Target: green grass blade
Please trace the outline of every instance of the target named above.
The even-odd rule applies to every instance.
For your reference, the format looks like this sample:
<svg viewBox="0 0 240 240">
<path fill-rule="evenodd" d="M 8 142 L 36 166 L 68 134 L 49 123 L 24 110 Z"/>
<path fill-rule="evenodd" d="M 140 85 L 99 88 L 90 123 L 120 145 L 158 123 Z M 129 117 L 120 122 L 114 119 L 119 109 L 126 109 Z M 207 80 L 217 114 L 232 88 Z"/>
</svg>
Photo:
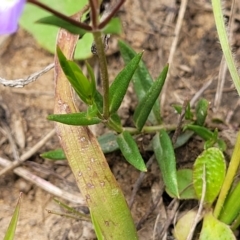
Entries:
<svg viewBox="0 0 240 240">
<path fill-rule="evenodd" d="M 156 158 L 161 171 L 164 183 L 166 185 L 167 191 L 168 192 L 173 196 L 179 198 L 179 194 L 178 187 L 177 177 L 176 162 L 175 155 L 172 143 L 170 138 L 165 130 L 161 130 L 154 136 L 153 141 L 153 147 Z"/>
<path fill-rule="evenodd" d="M 153 84 L 153 80 L 146 66 L 142 60 L 139 62 L 139 66 L 136 71 L 132 78 L 133 80 L 134 92 L 135 90 L 138 100 L 139 101 L 143 100 L 142 99 Z M 119 45 L 120 51 L 125 63 L 126 64 L 131 61 L 131 60 L 136 54 L 136 52 L 128 45 L 124 42 L 123 41 L 119 41 Z M 156 101 L 150 114 L 148 118 L 149 121 L 153 124 L 157 124 L 161 123 L 160 108 L 160 106 L 159 101 Z"/>
<path fill-rule="evenodd" d="M 234 62 L 233 53 L 232 55 L 231 49 L 228 38 L 227 33 L 225 27 L 225 23 L 222 10 L 221 1 L 219 0 L 212 0 L 213 11 L 218 35 L 223 53 L 229 70 L 231 76 L 238 93 L 240 96 L 240 78 L 238 73 L 237 68 Z"/>
<path fill-rule="evenodd" d="M 147 170 L 146 166 L 142 157 L 140 153 L 137 145 L 135 141 L 132 137 L 129 132 L 125 131 L 124 130 L 117 138 L 117 142 L 122 153 L 126 160 L 138 170 L 146 172 Z"/>
<path fill-rule="evenodd" d="M 140 53 L 134 56 L 134 57 L 124 68 L 117 76 L 111 85 L 109 89 L 109 99 L 110 103 L 109 105 L 110 113 L 113 113 L 117 111 L 120 106 L 125 95 L 130 82 L 134 73 L 138 67 L 140 61 L 143 53 Z"/>
<path fill-rule="evenodd" d="M 19 197 L 18 202 L 15 209 L 10 223 L 8 227 L 7 231 L 5 235 L 4 240 L 13 240 L 14 238 L 16 229 L 19 216 L 20 209 L 20 205 L 22 193 L 20 193 Z"/>
<path fill-rule="evenodd" d="M 140 132 L 146 122 L 149 115 L 155 103 L 158 98 L 163 86 L 167 75 L 168 69 L 168 64 L 163 70 L 156 81 L 155 81 L 151 87 L 146 93 L 145 95 L 139 103 L 136 108 L 134 113 L 133 118 L 135 125 Z"/>
</svg>

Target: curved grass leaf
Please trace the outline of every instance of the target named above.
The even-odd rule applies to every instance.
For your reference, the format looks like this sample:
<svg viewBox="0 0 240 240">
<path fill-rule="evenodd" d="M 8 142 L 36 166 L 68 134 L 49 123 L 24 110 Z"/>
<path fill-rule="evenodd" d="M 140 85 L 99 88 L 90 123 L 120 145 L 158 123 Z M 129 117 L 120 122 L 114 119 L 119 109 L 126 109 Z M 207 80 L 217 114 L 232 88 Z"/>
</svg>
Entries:
<svg viewBox="0 0 240 240">
<path fill-rule="evenodd" d="M 62 149 L 56 149 L 51 151 L 45 152 L 39 155 L 43 158 L 45 158 L 53 160 L 65 160 L 66 158 L 66 157 Z"/>
<path fill-rule="evenodd" d="M 198 156 L 194 164 L 193 171 L 193 182 L 196 194 L 199 200 L 200 198 L 201 200 L 203 185 L 203 169 L 205 166 L 205 172 L 206 178 L 205 176 L 206 184 L 206 189 L 204 202 L 210 204 L 212 204 L 218 195 L 222 186 L 225 176 L 226 166 L 224 157 L 222 152 L 217 148 L 210 148 L 206 150 L 202 153 L 202 154 Z"/>
<path fill-rule="evenodd" d="M 13 240 L 14 238 L 17 225 L 19 216 L 20 208 L 21 196 L 22 194 L 20 193 L 16 207 L 12 216 L 12 218 L 5 235 L 4 240 Z"/>
<path fill-rule="evenodd" d="M 205 121 L 205 120 L 207 116 L 208 111 L 209 103 L 206 99 L 200 99 L 197 104 L 196 109 L 196 124 L 201 126 L 204 125 Z"/>
<path fill-rule="evenodd" d="M 117 76 L 111 85 L 109 89 L 109 103 L 110 101 L 109 107 L 110 113 L 113 113 L 117 111 L 120 106 L 125 95 L 130 82 L 134 73 L 138 67 L 139 62 L 141 59 L 143 53 L 139 53 L 131 60 Z"/>
<path fill-rule="evenodd" d="M 222 209 L 222 211 L 219 217 L 219 220 L 229 225 L 237 218 L 240 213 L 240 203 L 239 199 L 240 193 L 240 183 L 238 183 L 234 188 L 227 198 Z"/>
<path fill-rule="evenodd" d="M 66 59 L 66 58 L 59 47 L 57 47 L 57 54 L 63 71 L 69 81 L 76 92 L 79 96 L 85 103 L 89 105 L 93 104 L 93 96 L 95 95 L 96 89 L 95 83 L 92 83 L 92 80 L 96 78 L 92 79 L 92 75 L 91 77 L 91 81 L 90 81 L 86 78 L 81 70 L 78 65 L 74 62 Z M 89 67 L 88 65 L 88 70 L 90 70 Z"/>
<path fill-rule="evenodd" d="M 153 141 L 153 147 L 156 158 L 160 168 L 164 183 L 166 187 L 168 192 L 173 196 L 179 198 L 179 195 L 177 178 L 176 161 L 173 146 L 170 138 L 165 130 L 161 130 L 154 136 Z"/>
<path fill-rule="evenodd" d="M 199 240 L 223 240 L 236 240 L 235 236 L 234 235 L 229 226 L 221 222 L 215 218 L 212 214 L 213 213 L 209 213 L 205 215 L 203 222 L 202 230 L 201 231 Z"/>
<path fill-rule="evenodd" d="M 146 93 L 145 95 L 139 103 L 136 108 L 133 117 L 134 121 L 137 128 L 140 132 L 146 122 L 149 115 L 155 103 L 158 98 L 163 86 L 167 75 L 168 69 L 168 64 L 163 70 L 156 81 L 155 81 L 151 87 Z"/>
<path fill-rule="evenodd" d="M 102 120 L 99 118 L 95 116 L 90 116 L 89 113 L 85 112 L 80 112 L 80 113 L 62 114 L 53 114 L 48 116 L 47 119 L 51 121 L 54 121 L 62 123 L 69 125 L 81 126 L 85 126 L 97 124 L 101 122 Z"/>
<path fill-rule="evenodd" d="M 146 94 L 147 91 L 149 90 L 153 83 L 153 80 L 146 66 L 143 62 L 142 59 L 139 63 L 139 66 L 136 71 L 132 78 L 133 82 L 134 90 L 136 93 L 139 102 L 140 101 L 141 101 Z M 124 42 L 123 41 L 119 41 L 119 46 L 121 54 L 124 60 L 125 64 L 128 64 L 131 60 L 136 54 L 136 52 L 128 45 Z M 160 108 L 160 106 L 159 101 L 156 101 L 148 118 L 149 121 L 153 124 L 157 124 L 161 123 Z"/>
<path fill-rule="evenodd" d="M 115 114 L 112 114 L 107 123 L 107 126 L 111 129 L 115 131 L 120 133 L 121 132 L 123 131 L 122 127 L 121 120 L 117 113 L 113 113 Z"/>
<path fill-rule="evenodd" d="M 123 131 L 117 138 L 117 142 L 122 153 L 126 160 L 138 170 L 146 172 L 147 170 L 146 166 L 142 157 L 140 153 L 137 145 L 135 141 L 132 137 L 129 132 L 125 131 Z"/>
</svg>

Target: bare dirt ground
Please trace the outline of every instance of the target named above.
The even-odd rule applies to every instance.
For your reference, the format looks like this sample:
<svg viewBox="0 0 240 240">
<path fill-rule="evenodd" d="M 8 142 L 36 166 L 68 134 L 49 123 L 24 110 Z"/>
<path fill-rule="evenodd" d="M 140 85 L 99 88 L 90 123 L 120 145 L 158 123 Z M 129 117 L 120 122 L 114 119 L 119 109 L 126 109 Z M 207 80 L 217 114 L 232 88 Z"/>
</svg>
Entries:
<svg viewBox="0 0 240 240">
<path fill-rule="evenodd" d="M 199 89 L 212 80 L 212 83 L 201 96 L 206 98 L 211 104 L 206 125 L 213 129 L 217 126 L 226 139 L 231 153 L 236 133 L 239 128 L 239 98 L 227 74 L 220 106 L 217 110 L 214 104 L 217 85 L 217 78 L 222 55 L 219 44 L 210 3 L 206 0 L 197 1 L 189 0 L 182 23 L 178 41 L 171 65 L 171 69 L 162 110 L 165 123 L 176 123 L 177 116 L 170 104 L 181 103 L 195 96 Z M 24 193 L 22 201 L 20 221 L 17 228 L 16 239 L 24 240 L 71 239 L 94 239 L 91 224 L 47 213 L 46 209 L 59 209 L 52 200 L 53 196 L 45 191 L 11 171 L 0 177 L 0 236 L 2 240 L 9 222 L 20 191 Z M 1 127 L 0 136 L 0 157 L 13 161 L 13 144 L 9 142 L 8 129 L 11 134 L 20 156 L 29 150 L 53 129 L 53 123 L 46 120 L 47 115 L 52 113 L 54 99 L 53 72 L 50 71 L 35 82 L 28 85 L 23 88 L 11 88 L 0 86 Z M 128 0 L 120 11 L 119 15 L 122 20 L 124 31 L 121 38 L 128 42 L 136 51 L 145 50 L 144 59 L 153 77 L 157 77 L 164 65 L 168 62 L 175 29 L 180 6 L 184 1 L 158 1 Z M 0 44 L 0 76 L 6 79 L 16 79 L 23 78 L 43 68 L 53 62 L 53 56 L 40 47 L 28 33 L 21 29 L 13 36 Z M 152 239 L 153 231 L 157 215 L 160 213 L 157 226 L 157 232 L 161 231 L 166 221 L 166 214 L 171 199 L 165 194 L 161 195 L 164 190 L 158 167 L 155 160 L 150 167 L 136 195 L 132 209 L 132 213 L 136 223 L 142 221 L 139 231 L 140 239 Z M 55 135 L 45 143 L 43 147 L 27 160 L 21 167 L 50 182 L 70 193 L 78 194 L 78 190 L 68 166 L 66 162 L 50 162 L 39 157 L 39 153 L 59 147 L 58 139 Z M 139 172 L 135 170 L 124 161 L 123 157 L 118 152 L 107 155 L 108 160 L 114 174 L 123 190 L 127 200 L 130 200 L 133 187 L 139 176 Z M 178 168 L 190 167 L 195 159 L 202 150 L 203 144 L 199 138 L 193 138 L 187 145 L 176 151 Z M 110 76 L 111 80 L 124 65 L 116 46 L 116 37 L 112 37 L 108 57 Z M 237 3 L 234 24 L 232 28 L 232 42 L 237 61 L 240 57 L 240 4 Z M 121 110 L 126 123 L 131 122 L 130 118 L 136 103 L 130 88 Z M 226 1 L 226 17 L 229 18 L 230 1 Z M 161 198 L 156 208 L 151 207 L 160 193 Z M 167 239 L 173 239 L 171 235 L 172 225 L 168 228 Z M 151 157 L 151 153 L 143 153 L 146 161 Z M 188 209 L 185 203 L 180 212 Z M 71 206 L 77 207 L 77 204 L 70 203 Z M 217 125 L 213 120 L 218 119 Z M 158 235 L 155 239 L 162 239 Z"/>
</svg>

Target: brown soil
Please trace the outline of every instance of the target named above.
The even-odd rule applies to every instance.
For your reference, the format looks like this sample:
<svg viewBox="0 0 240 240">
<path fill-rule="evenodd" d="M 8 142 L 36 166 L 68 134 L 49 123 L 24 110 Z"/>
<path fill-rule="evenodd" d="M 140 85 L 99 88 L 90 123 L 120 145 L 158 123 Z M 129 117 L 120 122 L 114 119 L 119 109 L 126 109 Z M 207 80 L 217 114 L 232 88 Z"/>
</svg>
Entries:
<svg viewBox="0 0 240 240">
<path fill-rule="evenodd" d="M 229 73 L 227 76 L 220 107 L 217 111 L 213 111 L 216 91 L 218 73 L 222 55 L 217 36 L 210 4 L 207 0 L 198 1 L 190 0 L 188 4 L 182 25 L 177 46 L 171 67 L 171 72 L 168 82 L 166 98 L 162 109 L 165 123 L 176 123 L 177 116 L 170 104 L 177 103 L 181 104 L 186 100 L 191 99 L 201 87 L 210 80 L 214 79 L 211 85 L 202 95 L 212 104 L 207 121 L 208 126 L 214 128 L 216 124 L 211 120 L 216 118 L 223 122 L 217 125 L 221 132 L 228 139 L 227 143 L 231 153 L 239 123 L 240 116 L 238 98 L 230 80 Z M 17 228 L 16 239 L 32 240 L 59 239 L 94 239 L 92 226 L 88 223 L 51 214 L 45 210 L 48 209 L 60 211 L 52 199 L 54 197 L 40 188 L 9 171 L 6 175 L 0 177 L 0 236 L 2 240 L 18 198 L 19 192 L 23 192 L 20 220 Z M 8 125 L 20 156 L 31 148 L 53 128 L 53 123 L 46 120 L 47 115 L 53 112 L 54 93 L 53 72 L 50 71 L 35 82 L 28 85 L 23 88 L 12 88 L 0 86 L 0 106 L 6 116 L 1 115 L 1 123 L 6 121 L 6 125 L 1 124 L 0 139 L 0 157 L 13 161 L 12 147 L 2 127 Z M 160 71 L 168 60 L 175 27 L 181 1 L 153 1 L 133 0 L 126 2 L 119 15 L 122 20 L 124 31 L 121 38 L 128 42 L 136 51 L 144 51 L 144 59 L 153 77 L 157 77 Z M 53 62 L 53 56 L 40 47 L 28 33 L 21 29 L 17 33 L 1 43 L 0 76 L 6 79 L 16 79 L 23 78 L 43 68 Z M 157 215 L 161 216 L 157 224 L 157 232 L 161 231 L 166 219 L 166 209 L 171 200 L 166 194 L 162 195 L 157 208 L 151 210 L 152 202 L 156 201 L 158 195 L 164 191 L 158 167 L 154 160 L 138 191 L 132 208 L 132 212 L 135 222 L 139 222 L 150 209 L 151 213 L 141 226 L 139 233 L 140 239 L 152 239 L 153 230 Z M 66 162 L 51 162 L 40 158 L 39 154 L 45 151 L 59 148 L 58 138 L 54 136 L 38 151 L 21 166 L 26 169 L 65 190 L 74 193 L 78 191 L 72 175 Z M 127 200 L 129 201 L 135 183 L 139 176 L 139 172 L 133 169 L 118 152 L 107 155 L 108 160 L 114 174 L 123 190 Z M 203 148 L 202 141 L 198 138 L 194 138 L 187 145 L 176 151 L 178 168 L 190 167 Z M 116 38 L 112 37 L 108 57 L 109 69 L 111 81 L 124 64 L 116 46 Z M 233 29 L 233 38 L 232 42 L 237 60 L 240 56 L 240 5 L 235 18 Z M 130 115 L 136 104 L 131 88 L 120 110 L 126 124 L 130 121 Z M 172 224 L 168 229 L 168 239 L 171 239 Z M 226 1 L 226 9 L 229 13 L 230 1 Z M 152 153 L 143 153 L 147 161 Z M 95 129 L 97 134 L 101 133 L 103 129 Z M 232 114 L 230 120 L 226 124 L 226 118 Z M 71 206 L 77 207 L 76 204 L 70 203 Z M 184 206 L 181 211 L 190 207 Z"/>
</svg>

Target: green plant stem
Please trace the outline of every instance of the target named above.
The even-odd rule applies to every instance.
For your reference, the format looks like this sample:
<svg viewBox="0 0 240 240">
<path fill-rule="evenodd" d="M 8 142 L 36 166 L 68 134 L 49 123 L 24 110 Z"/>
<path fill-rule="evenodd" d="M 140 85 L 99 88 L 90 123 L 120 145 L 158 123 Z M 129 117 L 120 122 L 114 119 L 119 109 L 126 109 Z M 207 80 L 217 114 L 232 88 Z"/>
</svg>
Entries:
<svg viewBox="0 0 240 240">
<path fill-rule="evenodd" d="M 230 46 L 228 39 L 227 34 L 225 27 L 223 14 L 222 10 L 221 1 L 219 0 L 212 0 L 213 11 L 218 35 L 223 53 L 226 60 L 227 65 L 231 76 L 238 93 L 240 96 L 240 79 L 235 63 L 234 65 L 234 61 Z"/>
<path fill-rule="evenodd" d="M 239 167 L 240 161 L 240 132 L 238 132 L 237 138 L 234 150 L 229 165 L 224 182 L 222 186 L 221 191 L 218 198 L 214 211 L 214 215 L 217 219 L 220 214 L 226 198 L 229 191 L 232 185 L 234 178 Z"/>
<path fill-rule="evenodd" d="M 165 129 L 167 131 L 172 131 L 176 129 L 177 125 L 175 124 L 171 124 L 167 125 L 166 123 L 166 125 L 162 124 L 162 125 L 151 126 L 147 126 L 143 127 L 143 128 L 141 132 L 142 133 L 155 133 L 160 130 L 163 129 Z M 136 129 L 138 128 L 129 127 L 125 127 L 124 130 L 125 130 L 132 134 L 136 134 L 140 132 Z"/>
<path fill-rule="evenodd" d="M 101 32 L 94 32 L 93 34 L 96 48 L 98 57 L 99 59 L 100 74 L 102 83 L 103 95 L 103 118 L 107 120 L 109 117 L 109 79 L 107 66 L 107 62 L 104 47 Z"/>
</svg>

